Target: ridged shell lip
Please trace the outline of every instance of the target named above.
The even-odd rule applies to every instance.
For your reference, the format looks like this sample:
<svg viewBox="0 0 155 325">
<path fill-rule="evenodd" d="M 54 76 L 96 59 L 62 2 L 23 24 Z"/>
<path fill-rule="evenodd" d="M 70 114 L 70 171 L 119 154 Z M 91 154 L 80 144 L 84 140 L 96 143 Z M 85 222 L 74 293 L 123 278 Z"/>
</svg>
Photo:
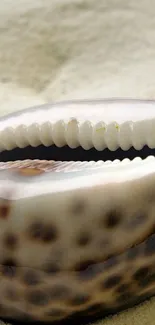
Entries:
<svg viewBox="0 0 155 325">
<path fill-rule="evenodd" d="M 155 101 L 147 100 L 107 99 L 103 100 L 82 100 L 61 102 L 53 104 L 49 104 L 30 108 L 8 115 L 0 119 L 0 156 L 2 161 L 21 159 L 45 159 L 85 161 L 90 160 L 104 160 L 104 161 L 117 159 L 121 160 L 125 158 L 133 159 L 137 156 L 144 158 L 150 155 L 154 155 L 155 141 Z"/>
</svg>

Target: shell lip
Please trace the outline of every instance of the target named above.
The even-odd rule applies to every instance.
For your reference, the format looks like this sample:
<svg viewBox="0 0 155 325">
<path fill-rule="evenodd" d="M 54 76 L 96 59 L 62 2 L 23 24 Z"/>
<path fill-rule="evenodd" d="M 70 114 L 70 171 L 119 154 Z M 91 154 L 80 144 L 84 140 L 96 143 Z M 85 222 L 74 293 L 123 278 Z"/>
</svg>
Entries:
<svg viewBox="0 0 155 325">
<path fill-rule="evenodd" d="M 100 160 L 107 161 L 112 161 L 116 159 L 122 160 L 128 158 L 131 160 L 137 157 L 145 158 L 149 156 L 155 156 L 155 140 L 152 134 L 155 124 L 155 116 L 154 111 L 155 101 L 151 100 L 121 98 L 100 99 L 92 99 L 72 100 L 56 102 L 28 108 L 5 116 L 0 119 L 0 161 L 10 161 L 29 159 L 40 159 L 62 161 L 96 161 Z M 60 114 L 58 108 L 63 108 L 62 120 Z M 74 104 L 82 108 L 79 115 L 79 110 L 74 107 Z M 130 105 L 132 114 L 124 114 L 124 112 L 130 112 Z M 82 110 L 84 105 L 86 105 L 86 110 Z M 140 114 L 142 108 L 143 114 Z M 120 109 L 118 114 L 119 104 Z M 90 108 L 93 107 L 93 112 Z M 65 112 L 68 108 L 68 113 Z M 147 107 L 149 112 L 147 114 Z M 96 115 L 98 116 L 96 121 Z"/>
<path fill-rule="evenodd" d="M 111 98 L 98 98 L 92 99 L 86 98 L 82 99 L 62 100 L 61 101 L 49 102 L 44 104 L 28 107 L 24 109 L 14 112 L 9 114 L 10 117 L 18 116 L 19 115 L 23 112 L 34 111 L 41 109 L 46 109 L 50 107 L 53 107 L 58 106 L 56 107 L 62 106 L 66 106 L 74 104 L 79 105 L 79 106 L 83 104 L 91 105 L 94 104 L 124 104 L 139 105 L 137 104 L 143 105 L 147 105 L 151 104 L 155 105 L 155 100 L 150 99 L 130 98 L 113 97 Z M 3 117 L 0 120 L 5 120 L 7 117 L 7 115 Z"/>
</svg>

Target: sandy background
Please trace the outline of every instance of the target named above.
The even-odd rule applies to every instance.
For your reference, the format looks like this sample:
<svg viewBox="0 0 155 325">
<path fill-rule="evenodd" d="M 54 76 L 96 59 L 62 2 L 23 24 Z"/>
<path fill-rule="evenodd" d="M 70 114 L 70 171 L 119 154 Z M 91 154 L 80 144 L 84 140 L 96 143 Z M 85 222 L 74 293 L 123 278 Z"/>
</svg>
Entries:
<svg viewBox="0 0 155 325">
<path fill-rule="evenodd" d="M 48 0 L 1 0 L 0 5 L 0 115 L 26 107 L 57 100 L 85 98 L 103 98 L 120 97 L 154 99 L 155 95 L 155 0 L 149 0 Z M 144 304 L 108 319 L 102 323 L 106 325 L 146 325 L 154 325 L 155 309 L 155 298 Z"/>
</svg>

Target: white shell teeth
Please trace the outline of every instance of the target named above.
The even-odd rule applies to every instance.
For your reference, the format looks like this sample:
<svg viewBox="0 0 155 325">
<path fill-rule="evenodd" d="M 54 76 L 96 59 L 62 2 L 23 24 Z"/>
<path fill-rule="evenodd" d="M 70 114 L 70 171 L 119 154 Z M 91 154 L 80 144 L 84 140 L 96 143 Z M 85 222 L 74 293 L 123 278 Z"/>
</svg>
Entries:
<svg viewBox="0 0 155 325">
<path fill-rule="evenodd" d="M 88 150 L 94 147 L 99 151 L 107 148 L 112 151 L 115 151 L 119 147 L 126 151 L 132 146 L 139 151 L 147 143 L 151 148 L 155 146 L 155 135 L 153 122 L 149 125 L 147 122 L 147 129 L 145 126 L 145 122 L 141 123 L 137 123 L 127 122 L 119 126 L 115 121 L 106 126 L 104 122 L 100 122 L 95 125 L 88 121 L 80 123 L 76 120 L 72 120 L 67 123 L 61 120 L 60 120 L 55 123 L 48 122 L 41 124 L 33 123 L 27 127 L 24 125 L 20 125 L 15 128 L 8 127 L 0 132 L 0 151 L 5 149 L 10 150 L 17 146 L 22 148 L 28 145 L 35 147 L 41 144 L 48 146 L 54 144 L 59 147 L 66 145 L 72 148 L 80 146 L 86 150 Z"/>
<path fill-rule="evenodd" d="M 146 145 L 146 130 L 145 128 L 146 122 L 142 121 L 143 122 L 138 122 L 134 124 L 133 123 L 133 128 L 131 134 L 131 140 L 133 144 L 133 147 L 137 150 L 141 150 L 143 147 L 145 143 Z"/>
<path fill-rule="evenodd" d="M 52 131 L 51 124 L 50 122 L 47 122 L 43 123 L 40 127 L 40 141 L 43 145 L 47 147 L 53 144 Z"/>
<path fill-rule="evenodd" d="M 78 127 L 78 123 L 76 119 L 71 119 L 68 124 L 68 128 L 67 126 L 64 133 L 65 140 L 69 147 L 73 149 L 74 148 L 78 147 L 79 146 L 78 135 L 79 130 Z"/>
<path fill-rule="evenodd" d="M 78 137 L 79 141 L 79 145 L 85 149 L 86 150 L 88 150 L 92 148 L 93 147 L 92 136 L 92 132 L 93 128 L 92 124 L 88 121 L 87 121 L 83 123 L 82 123 L 79 128 Z"/>
<path fill-rule="evenodd" d="M 106 148 L 106 144 L 104 136 L 106 128 L 106 127 L 105 123 L 101 122 L 100 122 L 96 124 L 93 129 L 92 136 L 92 141 L 96 150 L 101 151 Z"/>
<path fill-rule="evenodd" d="M 6 128 L 6 129 L 1 132 L 0 137 L 0 142 L 1 144 L 3 149 L 10 150 L 14 148 L 16 143 L 16 141 L 15 130 L 13 128 L 9 127 Z"/>
<path fill-rule="evenodd" d="M 52 141 L 57 147 L 61 147 L 65 145 L 66 144 L 65 135 L 65 124 L 61 120 L 52 125 L 51 123 L 51 137 Z"/>
<path fill-rule="evenodd" d="M 104 142 L 105 140 L 106 145 L 111 151 L 115 151 L 119 146 L 118 137 L 118 133 L 119 127 L 116 123 L 113 123 L 109 124 L 106 128 L 104 138 Z"/>
<path fill-rule="evenodd" d="M 121 127 L 119 126 L 118 140 L 121 148 L 123 149 L 121 150 L 128 150 L 131 146 L 131 135 L 133 127 L 133 123 L 131 122 L 126 122 L 122 124 Z"/>
<path fill-rule="evenodd" d="M 22 148 L 26 147 L 29 143 L 27 136 L 27 127 L 23 126 L 25 125 L 22 125 L 18 126 L 15 130 L 15 135 L 14 133 L 15 140 L 14 138 L 17 147 Z"/>
<path fill-rule="evenodd" d="M 39 132 L 40 134 L 39 130 L 39 126 L 35 123 L 32 124 L 32 126 L 31 124 L 27 130 L 27 138 L 28 142 L 31 146 L 36 147 L 39 145 L 40 145 Z"/>
<path fill-rule="evenodd" d="M 148 121 L 145 123 L 146 135 L 146 144 L 151 148 L 155 148 L 155 120 L 150 120 L 152 121 Z"/>
<path fill-rule="evenodd" d="M 45 107 L 34 110 L 29 110 L 13 116 L 9 115 L 3 120 L 0 119 L 0 151 L 6 150 L 10 150 L 16 147 L 24 148 L 28 145 L 35 147 L 41 144 L 48 146 L 54 144 L 59 147 L 67 145 L 71 148 L 75 148 L 80 146 L 86 150 L 90 149 L 93 147 L 100 151 L 107 148 L 114 152 L 118 148 L 125 150 L 133 147 L 137 150 L 141 150 L 146 144 L 151 148 L 155 148 L 155 115 L 153 109 L 148 117 L 146 108 L 146 119 L 144 119 L 143 114 L 137 113 L 136 108 L 132 107 L 133 115 L 133 120 L 125 120 L 125 113 L 129 116 L 131 116 L 129 106 L 122 118 L 120 112 L 117 107 L 106 107 L 98 107 L 98 111 L 94 105 L 93 116 L 87 106 L 87 115 L 85 110 L 83 115 L 80 110 L 74 111 L 74 107 L 69 107 L 66 114 L 66 108 L 57 111 L 57 107 L 49 107 L 46 111 Z M 114 121 L 112 120 L 113 114 L 115 117 Z M 119 113 L 118 118 L 116 113 L 117 111 Z M 107 112 L 112 112 L 107 116 Z M 138 115 L 134 116 L 134 111 Z M 89 120 L 85 118 L 86 114 Z"/>
</svg>

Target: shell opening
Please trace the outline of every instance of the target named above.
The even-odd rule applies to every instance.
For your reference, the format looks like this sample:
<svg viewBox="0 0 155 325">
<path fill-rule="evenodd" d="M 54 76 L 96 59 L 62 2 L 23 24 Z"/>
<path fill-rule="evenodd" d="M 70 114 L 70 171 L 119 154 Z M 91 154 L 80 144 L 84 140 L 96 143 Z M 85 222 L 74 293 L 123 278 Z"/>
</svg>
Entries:
<svg viewBox="0 0 155 325">
<path fill-rule="evenodd" d="M 132 160 L 137 157 L 144 159 L 150 156 L 155 156 L 155 149 L 152 149 L 145 145 L 141 150 L 136 151 L 133 147 L 126 151 L 125 151 L 120 148 L 114 151 L 111 151 L 107 148 L 101 151 L 97 151 L 94 147 L 88 150 L 83 149 L 85 148 L 80 147 L 73 149 L 68 146 L 61 147 L 61 148 L 54 145 L 48 147 L 42 146 L 44 145 L 40 145 L 36 147 L 28 146 L 24 148 L 17 148 L 10 150 L 6 151 L 6 150 L 0 153 L 0 161 L 6 162 L 7 161 L 23 160 L 28 159 L 52 160 L 59 161 L 100 161 L 98 160 L 107 161 L 115 161 L 113 160 L 118 159 L 121 161 L 126 158 Z"/>
</svg>

